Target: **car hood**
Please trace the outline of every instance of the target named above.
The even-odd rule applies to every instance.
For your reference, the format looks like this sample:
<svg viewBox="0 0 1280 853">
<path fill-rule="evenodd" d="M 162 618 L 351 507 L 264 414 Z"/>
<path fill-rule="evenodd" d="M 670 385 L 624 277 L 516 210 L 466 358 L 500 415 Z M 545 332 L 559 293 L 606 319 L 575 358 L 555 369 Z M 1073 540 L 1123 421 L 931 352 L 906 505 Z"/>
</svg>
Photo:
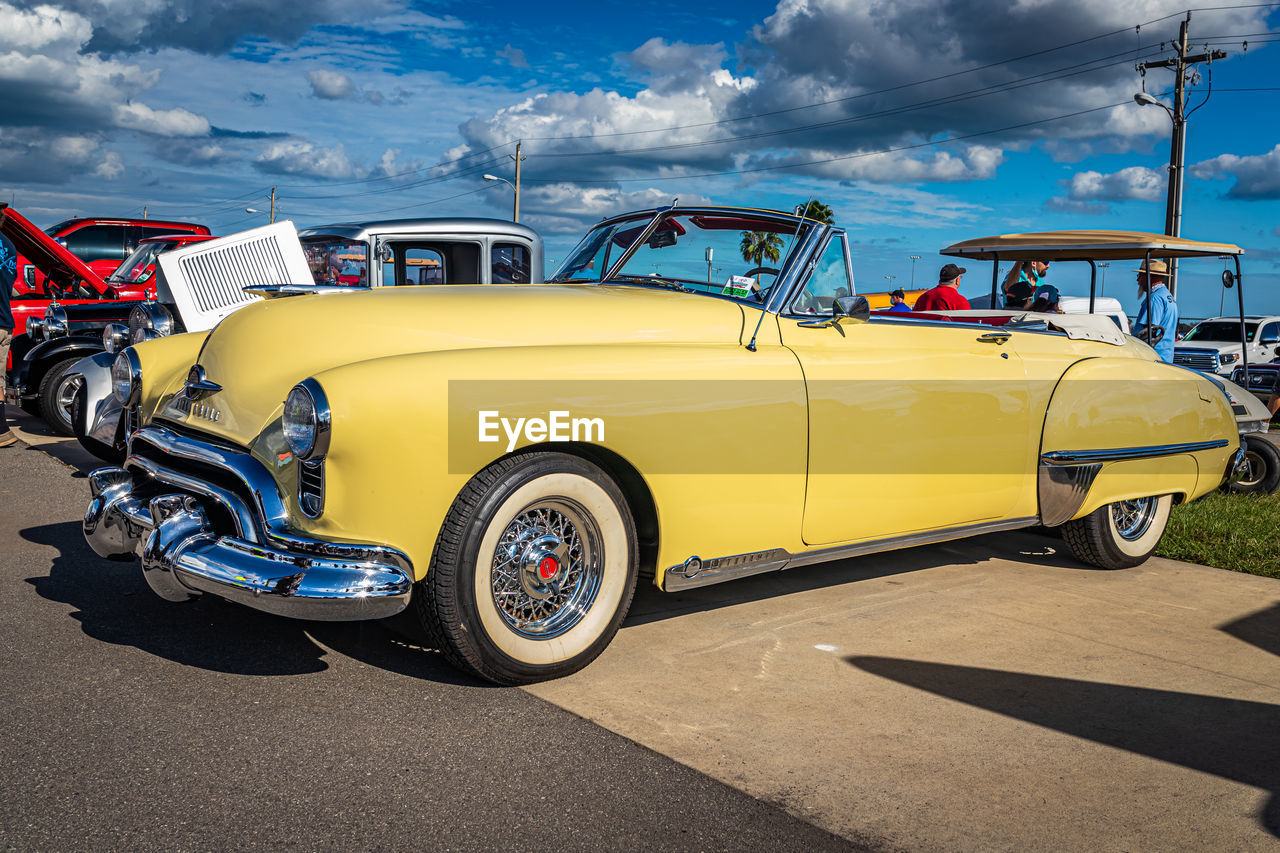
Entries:
<svg viewBox="0 0 1280 853">
<path fill-rule="evenodd" d="M 1182 350 L 1200 350 L 1211 351 L 1221 353 L 1240 353 L 1242 348 L 1239 342 L 1192 341 L 1178 341 L 1175 346 L 1175 351 Z"/>
<path fill-rule="evenodd" d="M 79 280 L 84 280 L 100 290 L 105 288 L 102 278 L 86 264 L 16 211 L 4 204 L 0 204 L 0 232 L 10 239 L 19 253 L 42 273 L 66 289 Z"/>
<path fill-rule="evenodd" d="M 334 367 L 403 354 L 453 350 L 609 343 L 738 343 L 743 335 L 744 309 L 732 300 L 638 287 L 590 285 L 495 285 L 392 288 L 280 298 L 252 304 L 226 317 L 210 334 L 198 358 L 207 379 L 223 389 L 200 400 L 204 408 L 172 405 L 182 400 L 186 371 L 166 379 L 158 412 L 163 417 L 247 445 L 279 417 L 284 399 L 295 383 Z"/>
</svg>

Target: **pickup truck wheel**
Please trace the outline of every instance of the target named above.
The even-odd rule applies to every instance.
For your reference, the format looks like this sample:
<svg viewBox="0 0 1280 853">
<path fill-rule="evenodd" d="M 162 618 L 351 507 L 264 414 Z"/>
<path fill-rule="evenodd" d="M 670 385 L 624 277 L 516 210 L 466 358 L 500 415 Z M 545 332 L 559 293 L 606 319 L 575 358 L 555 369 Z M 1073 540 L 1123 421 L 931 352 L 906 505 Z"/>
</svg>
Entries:
<svg viewBox="0 0 1280 853">
<path fill-rule="evenodd" d="M 39 389 L 40 415 L 56 433 L 66 436 L 73 436 L 72 406 L 76 391 L 83 380 L 77 375 L 68 377 L 67 372 L 81 358 L 73 357 L 56 363 L 42 377 Z"/>
<path fill-rule="evenodd" d="M 1121 569 L 1140 565 L 1154 552 L 1166 528 L 1172 504 L 1172 495 L 1146 497 L 1112 503 L 1101 507 L 1083 518 L 1068 522 L 1062 526 L 1063 540 L 1077 559 L 1103 569 Z"/>
<path fill-rule="evenodd" d="M 82 382 L 74 395 L 72 406 L 71 417 L 75 436 L 80 445 L 91 454 L 100 459 L 115 465 L 122 465 L 126 456 L 125 451 L 92 438 L 84 433 L 87 426 L 85 419 L 85 410 L 87 406 L 87 389 Z"/>
<path fill-rule="evenodd" d="M 639 571 L 635 524 L 623 494 L 604 471 L 588 461 L 567 454 L 548 452 L 522 455 L 495 462 L 474 477 L 455 500 L 441 528 L 428 572 L 412 598 L 420 624 L 434 644 L 452 664 L 498 684 L 522 684 L 564 676 L 582 669 L 603 651 L 628 613 Z"/>
<path fill-rule="evenodd" d="M 1243 477 L 1237 482 L 1228 484 L 1226 488 L 1230 492 L 1269 494 L 1280 488 L 1280 451 L 1268 440 L 1259 436 L 1249 435 L 1243 437 L 1247 470 Z"/>
</svg>

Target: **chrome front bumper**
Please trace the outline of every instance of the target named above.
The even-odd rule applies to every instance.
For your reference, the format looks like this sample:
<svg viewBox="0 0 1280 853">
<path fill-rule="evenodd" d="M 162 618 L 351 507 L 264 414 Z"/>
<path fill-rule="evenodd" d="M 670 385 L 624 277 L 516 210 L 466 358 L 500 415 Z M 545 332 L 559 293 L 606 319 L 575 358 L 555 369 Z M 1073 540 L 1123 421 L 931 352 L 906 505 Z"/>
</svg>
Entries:
<svg viewBox="0 0 1280 853">
<path fill-rule="evenodd" d="M 281 525 L 284 508 L 276 489 L 262 489 L 265 473 L 250 456 L 207 446 L 161 428 L 147 427 L 133 439 L 161 447 L 177 459 L 200 457 L 201 463 L 239 474 L 256 499 L 251 503 L 238 497 L 238 491 L 207 483 L 150 458 L 130 455 L 125 468 L 104 467 L 89 475 L 92 496 L 82 524 L 86 540 L 99 556 L 120 561 L 140 557 L 145 578 L 154 592 L 168 601 L 183 601 L 205 592 L 270 613 L 301 619 L 335 621 L 378 619 L 396 614 L 408 605 L 413 580 L 412 564 L 403 553 L 385 546 L 334 542 L 300 536 Z M 231 518 L 236 535 L 215 530 L 211 517 Z"/>
</svg>

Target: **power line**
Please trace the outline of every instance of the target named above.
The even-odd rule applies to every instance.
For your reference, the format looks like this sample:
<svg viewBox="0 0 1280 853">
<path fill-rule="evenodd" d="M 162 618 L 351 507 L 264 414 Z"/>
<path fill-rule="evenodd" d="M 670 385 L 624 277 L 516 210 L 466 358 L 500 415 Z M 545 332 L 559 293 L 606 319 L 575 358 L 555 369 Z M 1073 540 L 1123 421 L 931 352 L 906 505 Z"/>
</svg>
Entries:
<svg viewBox="0 0 1280 853">
<path fill-rule="evenodd" d="M 663 180 L 679 180 L 740 174 L 747 174 L 793 168 L 798 168 L 902 151 L 920 149 L 1052 122 L 1111 109 L 1131 103 L 1127 100 L 1112 104 L 1078 111 L 1070 113 L 944 139 L 851 154 L 809 161 L 695 174 L 672 176 L 663 176 Z M 525 182 L 548 183 L 619 183 L 646 181 L 653 182 L 653 177 L 634 178 L 588 179 L 567 178 L 539 179 L 525 178 Z"/>
<path fill-rule="evenodd" d="M 898 115 L 937 106 L 945 106 L 995 94 L 1002 94 L 1024 88 L 1126 64 L 1132 60 L 1132 50 L 1110 56 L 972 90 L 881 110 L 876 112 L 830 120 L 824 122 L 708 140 L 624 149 L 548 153 L 529 155 L 540 158 L 553 158 L 627 154 L 660 151 L 676 150 L 722 144 L 826 128 Z M 1096 63 L 1122 55 L 1130 56 L 1125 60 L 1100 65 Z M 1157 55 L 1153 51 L 1145 55 Z"/>
</svg>

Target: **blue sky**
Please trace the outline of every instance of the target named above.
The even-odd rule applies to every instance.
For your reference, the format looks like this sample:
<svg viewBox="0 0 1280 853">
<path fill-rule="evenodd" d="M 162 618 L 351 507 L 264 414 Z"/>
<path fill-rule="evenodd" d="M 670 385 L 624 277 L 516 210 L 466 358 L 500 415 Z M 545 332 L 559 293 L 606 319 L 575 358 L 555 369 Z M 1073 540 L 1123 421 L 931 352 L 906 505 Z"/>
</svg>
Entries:
<svg viewBox="0 0 1280 853">
<path fill-rule="evenodd" d="M 679 3 L 418 3 L 401 0 L 315 0 L 304 4 L 253 0 L 63 0 L 0 2 L 0 195 L 43 225 L 74 215 L 139 214 L 201 220 L 221 234 L 256 224 L 274 184 L 281 213 L 301 226 L 349 219 L 442 215 L 510 216 L 511 190 L 479 179 L 484 171 L 511 177 L 515 139 L 524 139 L 522 221 L 544 233 L 548 258 L 561 258 L 591 223 L 608 214 L 680 200 L 787 208 L 814 196 L 831 206 L 855 244 L 855 272 L 861 291 L 911 283 L 928 283 L 944 260 L 936 252 L 946 244 L 986 234 L 1067 228 L 1163 229 L 1169 124 L 1164 110 L 1131 102 L 1142 84 L 1134 62 L 1165 57 L 1187 6 L 1153 0 L 1039 0 L 1014 4 L 980 0 L 803 0 Z M 1229 57 L 1202 70 L 1190 103 L 1214 91 L 1189 124 L 1183 235 L 1244 245 L 1249 310 L 1280 312 L 1280 55 L 1271 43 L 1280 24 L 1279 4 L 1193 11 L 1191 42 L 1227 50 Z M 1185 268 L 1179 301 L 1186 317 L 1217 313 L 1221 292 L 1216 261 Z M 1132 273 L 1110 268 L 1106 290 L 1136 308 Z M 1170 71 L 1152 70 L 1146 90 L 1161 97 L 1173 85 Z M 1062 264 L 1051 275 L 1065 292 L 1080 292 L 1083 283 Z M 972 264 L 966 290 L 980 290 L 990 272 Z"/>
</svg>

